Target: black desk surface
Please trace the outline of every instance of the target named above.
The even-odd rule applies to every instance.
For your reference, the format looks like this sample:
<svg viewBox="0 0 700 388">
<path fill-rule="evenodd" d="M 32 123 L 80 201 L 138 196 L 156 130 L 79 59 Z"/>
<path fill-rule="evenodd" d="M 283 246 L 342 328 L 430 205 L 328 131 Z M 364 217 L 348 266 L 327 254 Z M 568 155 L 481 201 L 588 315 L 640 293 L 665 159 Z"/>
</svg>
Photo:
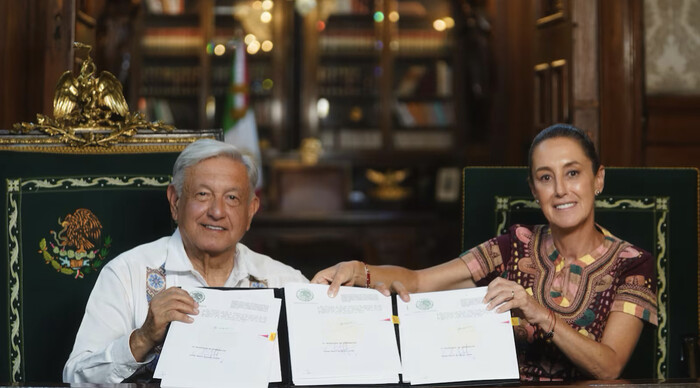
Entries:
<svg viewBox="0 0 700 388">
<path fill-rule="evenodd" d="M 585 386 L 594 387 L 667 387 L 679 388 L 686 387 L 700 387 L 700 379 L 668 379 L 664 380 L 595 380 L 579 381 L 567 383 L 557 382 L 548 382 L 538 383 L 524 382 L 513 384 L 509 384 L 504 386 L 525 388 L 532 387 L 547 387 L 551 388 L 558 387 L 581 387 Z M 72 384 L 50 383 L 46 384 L 38 383 L 32 383 L 12 384 L 0 383 L 0 387 L 68 387 L 91 388 L 160 388 L 160 384 L 139 384 L 133 383 L 111 384 L 92 384 L 84 383 Z M 314 388 L 351 388 L 355 387 L 360 388 L 374 387 L 393 388 L 405 388 L 413 386 L 406 384 L 385 384 L 381 385 L 344 385 L 314 386 Z M 483 384 L 479 385 L 438 385 L 441 387 L 450 387 L 454 388 L 463 387 L 472 387 L 476 386 L 485 387 L 494 385 Z M 288 386 L 280 385 L 270 385 L 273 387 L 285 388 Z M 418 385 L 414 387 L 430 387 L 430 385 Z"/>
</svg>

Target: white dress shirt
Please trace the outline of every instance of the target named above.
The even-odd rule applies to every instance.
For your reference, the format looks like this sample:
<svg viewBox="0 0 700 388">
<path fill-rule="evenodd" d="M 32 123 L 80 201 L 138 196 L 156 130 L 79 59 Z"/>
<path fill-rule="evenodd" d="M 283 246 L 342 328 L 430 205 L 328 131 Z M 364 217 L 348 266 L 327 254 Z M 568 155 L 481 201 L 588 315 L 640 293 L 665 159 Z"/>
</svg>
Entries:
<svg viewBox="0 0 700 388">
<path fill-rule="evenodd" d="M 132 332 L 144 323 L 148 312 L 147 285 L 147 273 L 164 266 L 166 288 L 175 286 L 186 287 L 208 286 L 201 274 L 194 269 L 184 249 L 180 233 L 177 229 L 173 235 L 137 247 L 121 254 L 109 262 L 101 271 L 87 303 L 86 310 L 71 353 L 63 371 L 63 382 L 118 383 L 129 377 L 141 366 L 151 361 L 152 355 L 145 361 L 140 363 L 135 360 L 130 350 L 129 339 Z M 298 270 L 253 251 L 238 243 L 234 267 L 224 287 L 281 287 L 289 282 L 309 282 Z"/>
</svg>

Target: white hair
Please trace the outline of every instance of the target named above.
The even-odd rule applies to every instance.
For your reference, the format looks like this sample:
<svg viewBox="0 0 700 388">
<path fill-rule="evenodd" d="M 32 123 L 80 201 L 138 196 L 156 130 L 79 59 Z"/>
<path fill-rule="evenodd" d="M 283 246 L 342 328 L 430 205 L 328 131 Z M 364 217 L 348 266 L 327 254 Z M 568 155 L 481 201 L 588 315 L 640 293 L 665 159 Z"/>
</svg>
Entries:
<svg viewBox="0 0 700 388">
<path fill-rule="evenodd" d="M 182 195 L 185 178 L 185 173 L 186 169 L 210 158 L 221 156 L 227 157 L 240 162 L 245 166 L 249 182 L 250 193 L 253 194 L 258 182 L 259 176 L 258 168 L 257 164 L 252 156 L 241 151 L 234 145 L 220 141 L 211 139 L 200 139 L 190 144 L 181 152 L 176 161 L 173 168 L 173 178 L 172 183 L 176 190 L 178 197 Z M 250 195 L 251 200 L 255 195 Z"/>
</svg>

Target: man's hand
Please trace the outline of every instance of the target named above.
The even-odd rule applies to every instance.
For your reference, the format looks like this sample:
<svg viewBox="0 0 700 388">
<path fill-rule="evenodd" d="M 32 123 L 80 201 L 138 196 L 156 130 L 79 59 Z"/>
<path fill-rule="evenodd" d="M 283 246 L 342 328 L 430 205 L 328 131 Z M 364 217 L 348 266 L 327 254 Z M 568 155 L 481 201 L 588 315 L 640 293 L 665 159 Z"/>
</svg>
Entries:
<svg viewBox="0 0 700 388">
<path fill-rule="evenodd" d="M 142 362 L 153 348 L 164 341 L 168 325 L 173 321 L 178 321 L 188 323 L 194 322 L 190 315 L 195 315 L 199 312 L 197 302 L 185 291 L 176 287 L 171 287 L 154 296 L 150 302 L 147 317 L 142 327 L 134 331 L 130 337 L 129 344 L 133 355 L 137 362 Z"/>
</svg>

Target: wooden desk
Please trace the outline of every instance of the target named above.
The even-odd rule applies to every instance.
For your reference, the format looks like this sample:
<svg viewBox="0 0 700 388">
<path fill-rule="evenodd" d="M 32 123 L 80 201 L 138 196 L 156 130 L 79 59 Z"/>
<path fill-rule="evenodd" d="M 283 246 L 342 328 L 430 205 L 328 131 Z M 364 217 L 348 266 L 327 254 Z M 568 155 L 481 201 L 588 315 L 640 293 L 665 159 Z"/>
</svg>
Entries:
<svg viewBox="0 0 700 388">
<path fill-rule="evenodd" d="M 671 387 L 675 388 L 696 387 L 700 387 L 700 379 L 668 379 L 666 380 L 596 380 L 578 381 L 569 383 L 555 382 L 547 382 L 539 383 L 523 382 L 521 383 L 496 385 L 492 384 L 470 385 L 459 384 L 449 385 L 451 384 L 440 385 L 440 387 L 450 387 L 455 388 L 481 386 L 502 386 L 528 388 L 585 387 L 600 387 L 611 388 L 618 387 L 622 388 L 641 387 Z M 52 383 L 45 384 L 37 383 L 12 384 L 0 383 L 0 387 L 30 387 L 34 388 L 45 387 L 66 387 L 89 388 L 160 388 L 160 384 L 155 383 L 147 384 L 126 383 L 120 384 L 90 384 L 84 383 L 74 384 Z M 402 388 L 413 387 L 408 384 L 382 384 L 378 385 L 345 385 L 313 386 L 317 388 L 364 388 L 371 387 L 394 388 Z M 275 388 L 296 387 L 292 385 L 277 384 L 271 384 L 270 387 Z M 416 387 L 429 387 L 429 385 L 422 385 Z"/>
</svg>

